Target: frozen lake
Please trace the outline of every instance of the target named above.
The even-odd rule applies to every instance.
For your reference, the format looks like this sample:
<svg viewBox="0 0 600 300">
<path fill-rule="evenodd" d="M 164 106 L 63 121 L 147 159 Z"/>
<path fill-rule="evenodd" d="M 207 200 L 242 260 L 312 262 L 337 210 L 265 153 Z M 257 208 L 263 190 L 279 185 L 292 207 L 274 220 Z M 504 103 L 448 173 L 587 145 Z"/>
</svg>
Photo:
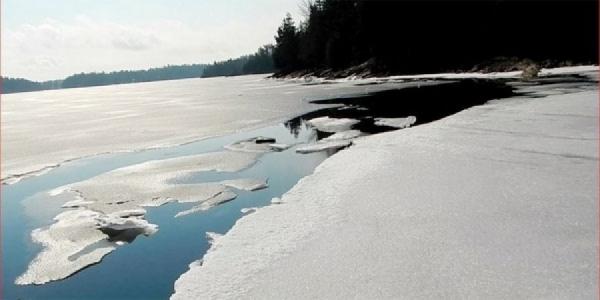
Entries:
<svg viewBox="0 0 600 300">
<path fill-rule="evenodd" d="M 292 145 L 317 140 L 317 132 L 298 119 L 285 125 L 281 121 L 308 111 L 328 106 L 311 104 L 308 100 L 329 98 L 333 96 L 357 96 L 398 86 L 398 82 L 371 87 L 348 82 L 323 85 L 302 81 L 285 83 L 256 76 L 199 80 L 199 79 L 4 95 L 2 99 L 2 179 L 15 175 L 2 189 L 3 299 L 59 299 L 84 296 L 88 299 L 127 298 L 167 298 L 173 291 L 174 280 L 188 269 L 188 265 L 202 256 L 209 247 L 205 232 L 225 233 L 242 215 L 241 208 L 258 207 L 269 204 L 272 198 L 281 196 L 301 178 L 311 173 L 315 167 L 331 153 L 326 151 L 308 154 L 297 154 L 293 147 L 285 151 L 265 153 L 255 164 L 238 172 L 202 172 L 187 180 L 209 182 L 243 178 L 268 179 L 268 187 L 257 191 L 236 190 L 236 199 L 206 211 L 175 218 L 178 212 L 193 207 L 194 203 L 171 203 L 155 208 L 148 208 L 144 219 L 158 226 L 159 231 L 150 237 L 140 236 L 133 242 L 104 257 L 101 263 L 85 268 L 66 279 L 39 285 L 16 285 L 15 281 L 44 247 L 32 241 L 31 232 L 37 228 L 45 228 L 55 222 L 53 218 L 66 210 L 60 207 L 70 198 L 48 194 L 55 188 L 83 181 L 114 170 L 154 160 L 162 160 L 189 155 L 222 151 L 224 146 L 244 139 L 260 136 L 276 138 L 278 142 Z M 36 176 L 19 176 L 33 171 Z"/>
<path fill-rule="evenodd" d="M 271 204 L 271 198 L 280 197 L 335 151 L 331 150 L 304 154 L 336 143 L 345 147 L 359 136 L 430 122 L 493 99 L 513 96 L 512 88 L 502 82 L 390 78 L 357 81 L 343 80 L 327 82 L 266 80 L 257 75 L 232 78 L 199 79 L 19 94 L 3 97 L 2 176 L 5 184 L 2 189 L 3 273 L 4 299 L 60 299 L 83 296 L 88 299 L 137 298 L 166 298 L 172 294 L 174 281 L 188 270 L 188 265 L 202 257 L 210 247 L 207 232 L 225 234 L 244 214 L 241 210 Z M 125 210 L 106 205 L 145 206 L 141 219 L 157 226 L 158 232 L 148 236 L 140 235 L 122 246 L 119 236 L 89 244 L 65 258 L 71 264 L 106 245 L 116 249 L 100 261 L 84 263 L 80 268 L 47 278 L 45 273 L 55 272 L 52 262 L 37 261 L 37 270 L 30 265 L 48 246 L 33 242 L 31 232 L 38 228 L 47 231 L 59 222 L 52 219 L 68 209 L 60 207 L 73 199 L 54 191 L 58 188 L 84 186 L 77 201 L 100 200 L 86 198 L 88 192 L 105 196 L 107 202 L 98 212 L 102 215 Z M 259 179 L 268 181 L 267 188 L 247 191 L 242 187 L 230 187 L 237 197 L 209 208 L 176 218 L 183 211 L 196 208 L 198 203 L 167 203 L 159 207 L 128 203 L 110 197 L 135 197 L 140 194 L 128 190 L 137 180 L 150 186 L 150 171 L 158 173 L 159 183 L 171 188 L 207 183 L 220 183 L 232 180 Z M 274 138 L 279 149 L 262 153 L 252 162 L 238 170 L 220 171 L 215 167 L 163 178 L 170 162 L 206 154 L 235 152 L 240 149 L 223 150 L 233 143 L 260 136 Z M 105 182 L 117 182 L 124 173 L 123 192 L 98 189 Z M 46 283 L 42 285 L 15 285 L 15 280 L 27 271 L 29 283 Z M 119 220 L 139 220 L 138 216 L 128 215 Z M 88 204 L 73 210 L 91 209 Z M 279 230 L 275 219 L 272 230 Z"/>
<path fill-rule="evenodd" d="M 16 181 L 25 174 L 35 174 L 70 160 L 102 153 L 137 150 L 155 147 L 181 144 L 250 128 L 257 128 L 282 122 L 286 119 L 314 109 L 316 105 L 310 104 L 308 100 L 329 98 L 335 96 L 365 93 L 397 86 L 399 82 L 385 83 L 377 86 L 359 85 L 352 81 L 340 81 L 325 85 L 302 80 L 294 82 L 264 79 L 265 74 L 223 78 L 193 79 L 58 90 L 2 95 L 2 181 Z"/>
</svg>

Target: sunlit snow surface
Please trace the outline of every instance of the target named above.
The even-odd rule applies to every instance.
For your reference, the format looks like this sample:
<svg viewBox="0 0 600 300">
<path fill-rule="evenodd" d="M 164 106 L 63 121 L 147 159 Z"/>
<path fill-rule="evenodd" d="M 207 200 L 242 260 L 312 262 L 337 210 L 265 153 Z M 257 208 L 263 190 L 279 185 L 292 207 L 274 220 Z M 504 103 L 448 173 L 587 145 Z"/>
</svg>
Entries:
<svg viewBox="0 0 600 300">
<path fill-rule="evenodd" d="M 416 121 L 416 117 L 412 116 L 408 116 L 410 117 L 402 118 L 376 118 L 375 123 L 376 125 L 392 127 L 400 129 L 409 127 L 415 123 Z"/>
<path fill-rule="evenodd" d="M 582 87 L 567 84 L 533 85 L 514 83 L 525 96 L 489 102 L 426 125 L 356 139 L 354 146 L 329 158 L 275 203 L 281 204 L 261 208 L 239 220 L 228 233 L 215 239 L 211 250 L 175 283 L 174 299 L 274 298 L 291 299 L 473 298 L 477 299 L 554 298 L 595 298 L 598 288 L 597 226 L 598 198 L 598 91 L 595 84 Z M 585 75 L 597 79 L 597 67 Z"/>
<path fill-rule="evenodd" d="M 114 250 L 117 246 L 129 243 L 139 234 L 150 235 L 156 232 L 158 228 L 144 219 L 146 211 L 143 207 L 155 207 L 170 202 L 197 202 L 194 206 L 175 214 L 176 217 L 183 217 L 190 214 L 204 211 L 216 205 L 236 199 L 236 190 L 254 191 L 268 186 L 267 178 L 242 178 L 211 182 L 186 182 L 187 178 L 192 177 L 199 171 L 218 171 L 235 172 L 253 165 L 261 155 L 267 152 L 283 151 L 297 144 L 279 143 L 266 137 L 259 136 L 228 144 L 223 151 L 150 161 L 117 169 L 86 180 L 51 190 L 47 193 L 47 197 L 64 197 L 71 194 L 71 198 L 62 207 L 74 209 L 60 214 L 54 218 L 55 223 L 47 227 L 39 228 L 32 233 L 33 240 L 42 245 L 42 251 L 33 259 L 27 271 L 17 278 L 16 284 L 39 284 L 67 277 L 87 266 L 100 262 L 102 257 Z M 281 96 L 288 93 L 283 91 L 297 90 L 309 98 L 279 98 L 274 106 L 283 105 L 281 110 L 275 110 L 270 112 L 280 117 L 315 108 L 305 100 L 333 95 L 338 96 L 346 93 L 366 92 L 403 85 L 401 78 L 396 81 L 387 78 L 362 80 L 367 81 L 380 81 L 374 86 L 361 86 L 360 82 L 340 81 L 335 85 L 326 85 L 314 88 L 309 85 L 272 81 L 267 83 L 262 79 L 250 76 L 241 78 L 244 88 L 244 92 L 268 89 L 270 94 Z M 181 132 L 171 132 L 167 139 L 171 142 L 180 143 L 187 139 L 203 137 L 197 130 L 204 130 L 203 126 L 225 126 L 220 128 L 212 127 L 214 134 L 221 134 L 230 130 L 272 122 L 264 110 L 271 102 L 252 98 L 262 96 L 251 92 L 249 97 L 241 100 L 252 99 L 256 101 L 248 111 L 238 115 L 239 119 L 227 124 L 210 124 L 190 118 L 186 121 L 181 121 L 178 116 L 155 128 L 148 127 L 148 131 L 158 130 L 165 135 L 173 129 L 170 124 L 178 124 L 195 133 L 175 142 L 175 139 L 186 135 Z M 354 142 L 364 146 L 363 133 L 352 128 L 359 121 L 351 119 L 339 119 L 327 117 L 319 117 L 308 122 L 321 131 L 334 133 L 316 142 L 297 146 L 295 150 L 300 153 L 308 153 L 348 147 Z M 84 134 L 69 135 L 70 142 L 82 142 L 85 147 L 62 147 L 81 154 L 87 151 L 103 152 L 94 146 L 95 138 L 105 138 L 104 134 L 108 130 L 116 130 L 112 127 L 117 121 L 94 123 L 93 127 L 78 126 L 65 127 L 57 134 L 63 137 L 76 131 L 95 129 Z M 581 91 L 581 86 L 569 84 L 549 84 L 545 86 L 525 83 L 512 83 L 532 97 L 566 94 Z M 52 162 L 57 156 L 51 150 L 46 154 L 43 148 L 58 141 L 50 139 L 40 139 L 40 147 L 20 144 L 32 152 L 23 154 L 23 161 L 19 162 L 20 158 L 12 156 L 10 162 L 34 168 L 37 159 L 47 159 L 44 163 Z M 110 144 L 106 144 L 108 151 L 120 151 L 119 143 L 123 142 L 126 150 L 144 148 L 147 142 L 156 142 L 151 133 L 147 141 L 137 144 L 133 135 L 131 141 L 119 141 L 122 133 L 115 131 L 107 140 Z M 375 119 L 380 125 L 399 128 L 410 126 L 415 120 L 409 118 L 399 118 Z M 489 115 L 482 113 L 494 126 L 491 132 L 500 131 L 503 126 L 508 135 L 513 133 L 511 126 L 523 125 L 524 121 L 519 119 L 512 120 L 515 124 L 495 124 L 497 120 L 494 114 Z M 444 140 L 440 143 L 438 151 L 453 153 L 462 151 L 461 145 L 457 140 L 455 145 Z M 190 101 L 195 102 L 181 106 L 182 111 L 178 112 L 185 116 L 186 106 L 210 103 L 212 99 L 208 97 L 200 101 L 191 95 Z M 312 230 L 323 224 L 311 219 L 312 215 L 308 212 L 302 222 Z M 284 207 L 295 199 L 289 195 L 281 198 L 273 198 L 272 203 Z M 339 192 L 350 191 L 355 188 L 368 189 L 360 184 L 355 185 L 336 185 L 335 190 Z M 219 104 L 203 107 L 215 114 L 221 113 L 221 109 L 229 105 L 226 100 L 223 105 Z M 378 157 L 383 159 L 380 147 L 374 147 L 368 161 L 373 162 Z M 384 143 L 382 149 L 392 151 L 400 141 L 393 140 Z M 540 154 L 536 142 L 528 141 L 533 144 L 533 148 L 522 152 L 529 155 Z M 9 146 L 4 145 L 5 136 L 3 136 L 3 147 L 10 147 L 26 142 L 22 139 L 9 140 Z M 397 166 L 396 171 L 411 173 L 409 163 Z M 4 178 L 4 183 L 16 182 L 23 177 L 10 175 Z M 243 213 L 251 215 L 264 213 L 262 209 L 244 209 Z M 159 116 L 148 113 L 143 113 L 146 122 L 156 121 Z M 123 101 L 137 101 L 137 93 L 125 95 Z M 146 103 L 131 103 L 133 109 L 145 109 Z M 222 238 L 213 238 L 214 247 L 211 253 L 219 247 Z M 31 174 L 46 172 L 52 165 L 48 164 Z M 429 132 L 425 137 L 434 140 L 443 136 Z M 521 100 L 538 101 L 549 97 L 536 99 L 522 98 L 512 99 L 510 103 Z M 355 177 L 356 182 L 372 182 L 371 178 Z M 305 241 L 292 233 L 289 238 L 296 242 Z M 469 123 L 459 130 L 458 137 L 463 129 L 477 129 Z M 554 125 L 539 129 L 555 133 Z M 314 184 L 315 189 L 325 190 L 327 186 L 320 184 Z M 420 151 L 422 154 L 432 150 L 415 147 L 414 151 Z M 373 183 L 381 185 L 390 184 L 390 179 Z M 568 153 L 564 157 L 573 159 L 582 157 Z M 295 228 L 284 223 L 283 232 Z M 478 155 L 487 155 L 475 151 L 472 160 L 476 160 Z M 261 111 L 258 118 L 253 117 L 253 110 Z M 330 215 L 328 222 L 337 219 L 338 215 Z M 596 157 L 581 156 L 595 162 Z M 110 114 L 120 114 L 119 110 L 106 112 Z M 370 196 L 365 194 L 363 201 L 371 200 Z M 3 169 L 7 153 L 3 152 Z M 382 176 L 394 176 L 385 172 L 381 172 Z M 179 95 L 179 100 L 186 99 L 186 95 Z M 333 182 L 352 176 L 348 174 Z M 406 141 L 410 143 L 412 135 L 409 134 Z M 520 143 L 518 147 L 525 147 L 528 143 Z M 284 238 L 283 248 L 289 246 Z M 61 158 L 66 161 L 72 158 L 66 156 Z M 16 133 L 23 135 L 24 131 L 17 130 Z M 355 172 L 362 173 L 363 166 Z M 69 115 L 79 113 L 70 110 Z M 228 233 L 223 241 L 230 239 Z M 470 143 L 470 139 L 465 139 L 465 144 Z M 374 178 L 379 178 L 378 174 L 372 174 Z M 240 272 L 238 277 L 242 278 L 244 273 Z M 398 149 L 396 155 L 405 149 Z M 192 265 L 199 268 L 199 262 Z M 411 82 L 405 86 L 418 84 Z M 495 107 L 495 103 L 485 107 Z M 89 116 L 90 121 L 97 116 Z M 450 117 L 459 121 L 460 117 Z M 3 125 L 5 111 L 3 107 Z M 128 117 L 139 114 L 127 114 Z M 403 162 L 389 160 L 399 164 Z M 589 72 L 586 76 L 594 77 Z M 308 185 L 302 182 L 299 186 Z M 486 138 L 494 138 L 493 134 Z M 372 167 L 364 167 L 368 171 Z M 307 201 L 309 206 L 314 203 Z M 128 91 L 128 85 L 123 90 Z M 82 97 L 75 92 L 76 97 Z M 535 119 L 532 115 L 528 119 Z M 366 138 L 367 142 L 373 138 Z M 482 147 L 487 147 L 484 142 Z"/>
<path fill-rule="evenodd" d="M 266 75 L 191 79 L 33 92 L 2 95 L 1 125 L 3 130 L 1 147 L 2 159 L 1 169 L 2 183 L 14 183 L 24 177 L 41 174 L 65 162 L 101 153 L 138 150 L 186 143 L 208 137 L 230 133 L 243 129 L 254 128 L 276 123 L 323 106 L 308 103 L 310 100 L 383 90 L 398 86 L 398 82 L 373 86 L 356 85 L 361 81 L 341 81 L 326 85 L 310 85 L 305 81 L 292 82 L 283 80 L 265 79 Z"/>
</svg>

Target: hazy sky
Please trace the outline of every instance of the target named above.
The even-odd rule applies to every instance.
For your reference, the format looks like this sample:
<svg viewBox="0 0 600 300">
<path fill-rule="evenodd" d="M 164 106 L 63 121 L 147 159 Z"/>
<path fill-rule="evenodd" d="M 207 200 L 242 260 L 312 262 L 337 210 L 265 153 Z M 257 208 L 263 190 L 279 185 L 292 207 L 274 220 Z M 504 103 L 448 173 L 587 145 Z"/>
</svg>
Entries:
<svg viewBox="0 0 600 300">
<path fill-rule="evenodd" d="M 110 71 L 124 69 L 142 69 L 170 64 L 205 63 L 251 53 L 264 43 L 272 43 L 275 32 L 286 12 L 290 12 L 295 18 L 300 17 L 300 0 L 102 0 L 1 0 L 2 9 L 1 24 L 1 70 L 3 76 L 20 77 L 36 80 L 59 79 L 74 73 L 97 71 Z"/>
</svg>

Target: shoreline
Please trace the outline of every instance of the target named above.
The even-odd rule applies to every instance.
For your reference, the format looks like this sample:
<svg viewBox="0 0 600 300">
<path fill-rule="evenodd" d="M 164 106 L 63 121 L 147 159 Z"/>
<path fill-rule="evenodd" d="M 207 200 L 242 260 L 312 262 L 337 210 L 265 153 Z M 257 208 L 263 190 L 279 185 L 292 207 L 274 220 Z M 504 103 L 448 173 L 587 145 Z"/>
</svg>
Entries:
<svg viewBox="0 0 600 300">
<path fill-rule="evenodd" d="M 164 133 L 159 133 L 158 140 L 151 137 L 149 141 L 140 141 L 141 145 L 126 147 L 130 149 L 111 149 L 94 146 L 94 140 L 90 141 L 78 139 L 68 142 L 80 145 L 97 147 L 69 155 L 50 152 L 51 155 L 59 155 L 55 159 L 47 160 L 48 153 L 44 152 L 43 158 L 44 162 L 35 157 L 41 155 L 32 153 L 34 157 L 28 156 L 21 158 L 30 166 L 20 166 L 24 163 L 18 163 L 11 169 L 5 169 L 7 164 L 16 164 L 3 157 L 1 177 L 2 184 L 9 184 L 50 171 L 63 164 L 69 162 L 105 154 L 143 151 L 151 149 L 176 146 L 194 142 L 208 138 L 237 132 L 272 124 L 290 117 L 308 112 L 312 110 L 323 108 L 319 105 L 313 105 L 304 100 L 295 100 L 300 109 L 293 112 L 284 113 L 261 120 L 252 124 L 245 124 L 232 129 L 221 130 L 218 134 L 210 134 L 198 133 L 191 137 L 175 139 L 165 138 Z M 502 78 L 518 78 L 521 72 L 504 72 L 502 73 L 450 73 L 388 76 L 389 77 L 349 78 L 329 80 L 315 77 L 283 78 L 271 78 L 275 80 L 283 80 L 284 84 L 295 84 L 295 80 L 333 82 L 355 85 L 353 89 L 361 88 L 369 88 L 369 83 L 383 84 L 392 81 L 416 79 L 454 79 L 477 78 L 491 79 Z M 540 77 L 552 75 L 578 73 L 588 71 L 597 70 L 598 66 L 579 66 L 573 67 L 543 69 L 540 73 Z M 118 86 L 106 86 L 71 89 L 80 92 L 90 89 L 113 89 Z M 10 149 L 11 141 L 3 140 L 3 153 L 19 151 Z M 146 85 L 160 85 L 167 81 L 158 81 L 160 82 L 140 83 Z M 263 75 L 249 75 L 245 78 L 257 78 L 264 81 Z M 6 123 L 7 117 L 3 116 L 3 126 L 13 126 Z M 52 90 L 51 93 L 65 93 L 60 90 Z M 40 91 L 27 94 L 45 93 L 49 91 Z M 73 131 L 70 135 L 77 135 L 79 131 Z M 11 97 L 18 97 L 19 94 L 11 94 Z M 132 88 L 136 84 L 130 84 L 127 88 Z M 356 86 L 362 82 L 365 86 Z M 20 148 L 24 145 L 15 145 Z M 130 117 L 121 119 L 128 120 Z M 145 112 L 140 110 L 140 114 Z M 258 121 L 252 119 L 248 121 Z"/>
<path fill-rule="evenodd" d="M 597 290 L 596 222 L 598 149 L 597 136 L 598 90 L 563 91 L 569 88 L 533 85 L 532 91 L 541 97 L 524 96 L 494 101 L 428 124 L 357 139 L 354 146 L 327 159 L 310 175 L 304 178 L 280 199 L 283 204 L 262 208 L 239 220 L 229 232 L 215 239 L 208 253 L 177 280 L 172 299 L 199 298 L 279 297 L 288 298 L 344 298 L 348 297 L 383 298 L 404 295 L 408 297 L 488 297 L 493 295 L 507 297 L 592 297 Z"/>
<path fill-rule="evenodd" d="M 496 74 L 505 74 L 501 76 L 516 77 L 520 77 L 524 69 L 531 65 L 539 66 L 541 64 L 526 60 L 520 60 L 516 62 L 507 63 L 503 64 L 498 62 L 487 65 L 477 66 L 468 70 L 449 71 L 429 73 L 407 73 L 388 71 L 377 71 L 372 66 L 367 63 L 343 69 L 336 70 L 329 68 L 303 69 L 289 72 L 277 72 L 267 76 L 267 78 L 276 79 L 286 79 L 317 78 L 326 80 L 355 79 L 360 79 L 383 78 L 389 77 L 424 78 L 421 76 L 431 76 L 431 78 L 439 78 L 440 75 L 456 74 L 482 76 L 488 78 Z M 576 70 L 575 72 L 587 71 L 587 67 L 596 65 L 583 63 L 579 64 L 563 65 L 555 63 L 553 64 L 542 64 L 543 66 L 539 68 L 539 76 L 545 76 L 544 72 L 566 70 Z"/>
</svg>

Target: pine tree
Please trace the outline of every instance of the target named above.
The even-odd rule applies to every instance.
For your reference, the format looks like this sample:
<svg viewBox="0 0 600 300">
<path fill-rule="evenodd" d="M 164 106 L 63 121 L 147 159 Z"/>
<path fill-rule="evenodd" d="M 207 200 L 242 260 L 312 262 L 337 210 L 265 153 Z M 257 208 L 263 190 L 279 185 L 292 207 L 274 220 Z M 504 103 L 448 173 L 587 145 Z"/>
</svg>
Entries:
<svg viewBox="0 0 600 300">
<path fill-rule="evenodd" d="M 288 13 L 284 19 L 282 24 L 277 31 L 277 37 L 275 35 L 276 45 L 273 51 L 273 60 L 276 68 L 284 71 L 295 69 L 298 65 L 298 56 L 299 50 L 298 33 L 291 15 Z"/>
</svg>

